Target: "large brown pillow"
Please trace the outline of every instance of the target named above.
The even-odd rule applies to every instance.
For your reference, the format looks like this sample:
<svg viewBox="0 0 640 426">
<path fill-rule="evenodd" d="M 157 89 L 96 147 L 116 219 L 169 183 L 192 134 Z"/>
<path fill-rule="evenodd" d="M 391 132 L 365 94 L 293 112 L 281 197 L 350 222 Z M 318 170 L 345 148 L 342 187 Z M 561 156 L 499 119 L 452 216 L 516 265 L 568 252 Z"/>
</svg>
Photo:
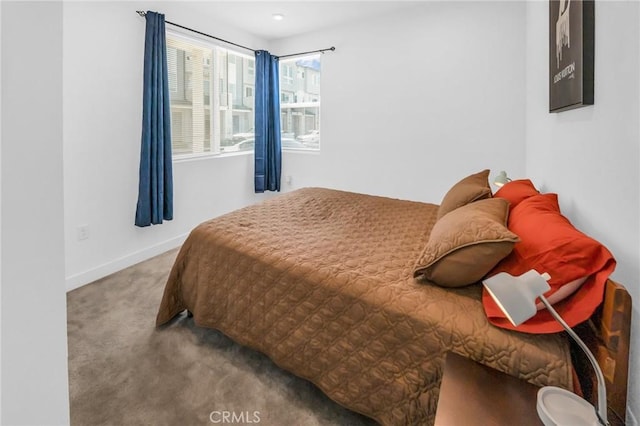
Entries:
<svg viewBox="0 0 640 426">
<path fill-rule="evenodd" d="M 488 179 L 490 171 L 488 169 L 466 177 L 455 184 L 445 195 L 438 210 L 437 219 L 441 218 L 446 214 L 469 203 L 486 198 L 490 198 L 492 194 Z"/>
<path fill-rule="evenodd" d="M 427 244 L 415 266 L 414 277 L 422 276 L 442 287 L 459 287 L 475 283 L 484 277 L 496 264 L 510 253 L 519 238 L 506 227 L 510 202 L 500 198 L 491 198 L 474 202 L 458 208 L 438 220 L 434 226 Z"/>
</svg>

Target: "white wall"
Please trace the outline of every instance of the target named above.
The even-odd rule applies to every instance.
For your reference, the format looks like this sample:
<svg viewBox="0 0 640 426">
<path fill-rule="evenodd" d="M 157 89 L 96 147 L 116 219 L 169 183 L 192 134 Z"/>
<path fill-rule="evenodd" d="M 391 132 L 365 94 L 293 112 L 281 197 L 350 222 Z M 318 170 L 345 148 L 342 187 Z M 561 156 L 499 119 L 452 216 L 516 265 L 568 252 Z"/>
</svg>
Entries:
<svg viewBox="0 0 640 426">
<path fill-rule="evenodd" d="M 64 283 L 62 98 L 62 4 L 58 2 L 2 2 L 2 151 L 1 155 L 2 211 L 1 236 L 2 290 L 1 328 L 2 340 L 2 415 L 0 422 L 5 425 L 61 425 L 69 423 L 66 330 L 66 303 Z"/>
<path fill-rule="evenodd" d="M 640 354 L 637 350 L 640 327 L 640 247 L 639 168 L 640 162 L 638 142 L 640 129 L 638 99 L 640 74 L 639 61 L 639 6 L 637 2 L 625 1 L 596 2 L 595 31 L 595 105 L 556 114 L 548 114 L 548 2 L 531 2 L 527 3 L 526 48 L 527 77 L 526 82 L 526 174 L 546 191 L 558 193 L 563 211 L 577 227 L 604 243 L 613 253 L 619 263 L 613 278 L 626 286 L 634 299 L 630 372 L 640 369 Z M 640 384 L 637 374 L 630 374 L 629 407 L 636 410 L 640 405 Z M 640 412 L 635 411 L 636 420 Z"/>
<path fill-rule="evenodd" d="M 145 20 L 136 14 L 135 10 L 151 10 L 166 14 L 166 19 L 246 45 L 264 49 L 265 42 L 220 23 L 199 11 L 197 3 L 162 2 L 65 2 L 64 7 L 64 143 L 65 243 L 67 288 L 71 289 L 133 264 L 178 245 L 194 226 L 205 220 L 269 196 L 253 194 L 253 156 L 249 155 L 174 163 L 174 219 L 158 226 L 139 228 L 133 226 L 137 197 L 142 108 L 142 82 Z M 78 242 L 76 229 L 82 225 L 89 225 L 89 239 Z"/>
<path fill-rule="evenodd" d="M 0 225 L 2 221 L 2 186 L 1 184 L 2 170 L 1 166 L 2 162 L 2 102 L 0 102 Z M 0 328 L 0 425 L 2 422 L 2 350 L 2 334 Z M 0 227 L 0 318 L 2 318 L 2 268 L 1 270 L 2 262 L 2 246 L 1 242 L 2 240 L 1 225 Z M 2 98 L 2 65 L 1 67 L 2 59 L 2 44 L 0 41 L 0 101 Z M 0 36 L 2 33 L 2 6 L 0 3 Z"/>
<path fill-rule="evenodd" d="M 336 46 L 336 51 L 322 55 L 322 81 L 321 154 L 287 154 L 283 161 L 283 174 L 293 176 L 293 187 L 322 186 L 438 203 L 451 185 L 467 174 L 489 168 L 495 171 L 507 169 L 517 175 L 524 174 L 524 54 L 522 50 L 524 39 L 525 3 L 489 2 L 426 2 L 377 18 L 272 42 L 269 49 L 276 55 Z"/>
</svg>

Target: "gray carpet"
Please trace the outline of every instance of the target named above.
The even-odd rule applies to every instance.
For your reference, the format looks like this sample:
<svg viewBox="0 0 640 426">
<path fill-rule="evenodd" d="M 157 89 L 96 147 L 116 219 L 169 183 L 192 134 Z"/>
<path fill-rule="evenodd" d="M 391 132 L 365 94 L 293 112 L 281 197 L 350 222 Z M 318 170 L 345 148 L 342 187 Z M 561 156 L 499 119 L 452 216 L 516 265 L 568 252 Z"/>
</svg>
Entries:
<svg viewBox="0 0 640 426">
<path fill-rule="evenodd" d="M 296 425 L 374 425 L 372 420 L 343 408 L 329 399 L 312 384 L 278 368 L 266 356 L 238 345 L 217 331 L 199 328 L 184 313 L 162 329 L 154 328 L 155 318 L 167 275 L 178 250 L 174 250 L 68 293 L 67 300 L 68 310 L 69 380 L 72 425 L 202 425 L 223 424 Z"/>
</svg>

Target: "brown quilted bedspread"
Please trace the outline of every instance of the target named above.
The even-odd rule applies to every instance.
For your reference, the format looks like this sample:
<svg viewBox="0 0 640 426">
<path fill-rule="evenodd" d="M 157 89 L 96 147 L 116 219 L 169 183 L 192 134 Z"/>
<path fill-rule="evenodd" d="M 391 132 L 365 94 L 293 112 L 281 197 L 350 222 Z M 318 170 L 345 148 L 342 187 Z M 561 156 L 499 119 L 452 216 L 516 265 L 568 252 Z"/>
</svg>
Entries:
<svg viewBox="0 0 640 426">
<path fill-rule="evenodd" d="M 185 309 L 190 309 L 198 326 L 218 329 L 239 343 L 263 352 L 282 368 L 311 381 L 341 405 L 371 417 L 383 424 L 433 424 L 444 356 L 448 349 L 539 385 L 548 384 L 571 388 L 570 357 L 566 340 L 558 335 L 529 335 L 496 328 L 487 323 L 480 300 L 480 284 L 456 290 L 440 288 L 427 282 L 418 282 L 412 276 L 412 269 L 426 242 L 436 218 L 436 205 L 316 188 L 304 188 L 205 222 L 194 229 L 180 251 L 167 283 L 157 318 L 157 325 L 165 323 Z"/>
</svg>

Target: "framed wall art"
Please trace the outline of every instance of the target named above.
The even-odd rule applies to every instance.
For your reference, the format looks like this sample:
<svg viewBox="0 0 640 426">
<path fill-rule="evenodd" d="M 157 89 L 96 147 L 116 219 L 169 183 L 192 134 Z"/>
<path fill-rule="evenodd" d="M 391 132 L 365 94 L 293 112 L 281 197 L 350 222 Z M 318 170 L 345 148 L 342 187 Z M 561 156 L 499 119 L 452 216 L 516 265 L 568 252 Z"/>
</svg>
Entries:
<svg viewBox="0 0 640 426">
<path fill-rule="evenodd" d="M 594 0 L 549 0 L 549 111 L 554 113 L 593 104 L 594 100 Z"/>
</svg>

